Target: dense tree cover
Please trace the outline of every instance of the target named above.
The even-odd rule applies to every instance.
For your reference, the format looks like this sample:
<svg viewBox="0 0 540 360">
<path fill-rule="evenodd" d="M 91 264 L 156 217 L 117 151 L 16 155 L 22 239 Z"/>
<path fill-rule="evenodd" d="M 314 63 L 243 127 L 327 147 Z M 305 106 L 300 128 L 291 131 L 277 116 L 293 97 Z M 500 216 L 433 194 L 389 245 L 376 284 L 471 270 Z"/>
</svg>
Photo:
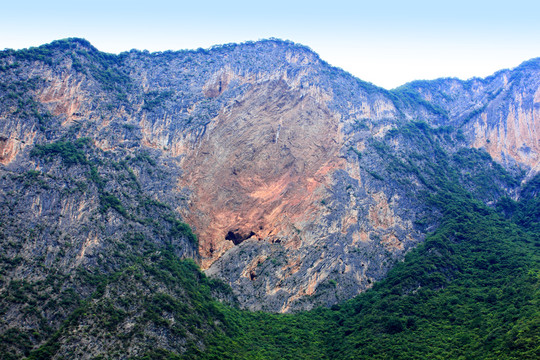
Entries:
<svg viewBox="0 0 540 360">
<path fill-rule="evenodd" d="M 521 200 L 516 202 L 507 197 L 503 197 L 497 204 L 497 209 L 508 217 L 510 217 L 517 223 L 533 230 L 537 233 L 540 233 L 540 200 L 538 196 L 540 192 L 540 174 L 537 174 L 534 178 L 529 181 L 521 191 Z"/>
</svg>

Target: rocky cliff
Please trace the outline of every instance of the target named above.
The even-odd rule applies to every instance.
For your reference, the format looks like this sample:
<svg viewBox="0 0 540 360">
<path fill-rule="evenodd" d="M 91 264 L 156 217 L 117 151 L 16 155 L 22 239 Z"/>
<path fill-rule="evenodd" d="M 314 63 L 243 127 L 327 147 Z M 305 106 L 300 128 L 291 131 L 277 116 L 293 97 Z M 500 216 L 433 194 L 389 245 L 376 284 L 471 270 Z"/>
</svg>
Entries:
<svg viewBox="0 0 540 360">
<path fill-rule="evenodd" d="M 220 46 L 207 50 L 152 53 L 133 50 L 119 55 L 103 54 L 82 39 L 69 39 L 27 50 L 0 53 L 0 137 L 2 237 L 2 287 L 5 328 L 18 322 L 21 327 L 46 319 L 53 328 L 63 321 L 68 311 L 51 310 L 29 320 L 21 320 L 26 307 L 10 298 L 10 286 L 20 280 L 35 288 L 35 297 L 59 299 L 55 293 L 74 287 L 83 299 L 95 290 L 74 275 L 79 272 L 110 273 L 121 269 L 127 256 L 148 256 L 151 246 L 172 248 L 176 256 L 194 258 L 208 274 L 230 285 L 240 304 L 250 309 L 283 312 L 329 306 L 352 297 L 371 286 L 439 223 L 440 209 L 430 201 L 430 195 L 450 185 L 464 189 L 489 205 L 504 197 L 519 198 L 520 184 L 539 171 L 540 60 L 532 60 L 513 70 L 505 70 L 485 79 L 462 80 L 450 79 L 411 83 L 392 91 L 383 90 L 328 65 L 308 48 L 279 40 Z M 53 271 L 57 288 L 38 285 L 49 279 Z M 142 238 L 155 245 L 142 246 Z"/>
<path fill-rule="evenodd" d="M 413 82 L 397 89 L 397 92 L 412 93 L 441 108 L 448 117 L 443 122 L 462 129 L 472 147 L 485 149 L 498 163 L 509 165 L 518 164 L 529 172 L 529 178 L 539 171 L 540 119 L 540 83 L 538 77 L 540 63 L 539 59 L 533 59 L 512 70 L 503 70 L 485 79 L 473 79 L 466 81 L 455 79 L 443 79 L 432 81 L 421 81 Z"/>
</svg>

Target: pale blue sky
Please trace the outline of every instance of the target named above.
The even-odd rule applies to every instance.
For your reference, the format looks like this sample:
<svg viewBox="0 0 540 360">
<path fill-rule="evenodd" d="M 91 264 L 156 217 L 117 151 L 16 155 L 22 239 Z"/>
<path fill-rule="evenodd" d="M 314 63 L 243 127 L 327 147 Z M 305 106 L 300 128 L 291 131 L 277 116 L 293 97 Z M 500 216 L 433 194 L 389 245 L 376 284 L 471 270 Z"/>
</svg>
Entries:
<svg viewBox="0 0 540 360">
<path fill-rule="evenodd" d="M 460 0 L 448 1 L 424 0 L 404 1 L 316 1 L 233 1 L 107 0 L 36 1 L 14 0 L 1 5 L 0 49 L 36 46 L 57 39 L 69 37 L 84 37 L 102 51 L 117 53 L 135 48 L 153 51 L 204 48 L 219 44 L 275 37 L 289 40 L 309 46 L 330 64 L 338 66 L 360 78 L 386 88 L 393 88 L 411 80 L 453 76 L 465 79 L 475 76 L 486 76 L 502 68 L 512 68 L 533 57 L 540 57 L 540 1 L 488 1 Z"/>
</svg>

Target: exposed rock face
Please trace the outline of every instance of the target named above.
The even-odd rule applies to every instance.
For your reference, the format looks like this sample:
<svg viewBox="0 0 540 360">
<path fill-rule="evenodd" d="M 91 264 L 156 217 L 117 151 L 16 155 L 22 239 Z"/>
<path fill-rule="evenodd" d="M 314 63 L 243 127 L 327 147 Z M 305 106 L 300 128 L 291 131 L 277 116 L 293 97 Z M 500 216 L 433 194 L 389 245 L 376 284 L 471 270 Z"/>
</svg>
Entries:
<svg viewBox="0 0 540 360">
<path fill-rule="evenodd" d="M 209 125 L 205 135 L 195 150 L 189 154 L 182 163 L 187 175 L 182 179 L 183 185 L 193 189 L 193 214 L 186 216 L 199 231 L 201 239 L 205 239 L 200 250 L 204 258 L 203 268 L 222 256 L 225 251 L 251 237 L 270 242 L 280 242 L 282 238 L 295 237 L 295 243 L 288 246 L 301 247 L 301 242 L 296 228 L 317 220 L 315 215 L 320 209 L 320 202 L 324 195 L 324 186 L 331 182 L 330 175 L 337 169 L 344 167 L 344 161 L 338 157 L 342 141 L 338 122 L 324 102 L 320 102 L 308 93 L 293 89 L 283 80 L 267 82 L 247 92 L 233 104 L 221 111 Z"/>
<path fill-rule="evenodd" d="M 197 51 L 150 53 L 134 51 L 117 56 L 103 54 L 82 41 L 68 41 L 25 52 L 2 52 L 2 105 L 0 109 L 0 159 L 4 181 L 2 193 L 3 214 L 11 214 L 10 232 L 18 226 L 29 229 L 20 219 L 25 218 L 43 231 L 34 241 L 7 238 L 24 244 L 24 250 L 8 250 L 3 256 L 13 257 L 21 251 L 45 257 L 49 264 L 62 263 L 67 272 L 81 266 L 96 266 L 110 254 L 111 244 L 135 232 L 152 236 L 160 243 L 173 242 L 180 256 L 194 257 L 208 273 L 231 285 L 241 304 L 249 308 L 284 312 L 334 304 L 367 289 L 413 246 L 423 240 L 425 230 L 437 225 L 437 210 L 425 202 L 425 194 L 433 190 L 437 179 L 429 165 L 441 160 L 458 174 L 460 183 L 488 203 L 506 195 L 517 196 L 517 184 L 506 180 L 488 157 L 477 156 L 482 165 L 459 163 L 462 152 L 472 147 L 485 149 L 520 180 L 520 170 L 532 174 L 538 171 L 540 91 L 538 61 L 532 61 L 515 70 L 500 72 L 489 78 L 464 81 L 451 79 L 412 83 L 392 92 L 367 84 L 323 62 L 307 48 L 275 40 Z M 96 171 L 85 161 L 55 159 L 52 163 L 30 154 L 35 145 L 84 138 L 91 138 L 83 150 Z M 31 188 L 18 192 L 23 201 L 11 203 L 9 189 L 24 183 L 20 175 L 29 170 L 54 190 L 47 194 Z M 198 254 L 186 236 L 174 236 L 178 224 L 170 219 L 167 206 L 192 226 L 199 239 Z M 479 168 L 489 170 L 493 187 L 490 191 L 473 184 Z M 24 262 L 8 271 L 8 279 L 20 279 L 28 264 Z M 67 252 L 61 250 L 66 237 L 73 239 Z M 435 130 L 420 122 L 410 126 L 409 119 L 427 121 Z M 35 277 L 44 276 L 36 266 Z"/>
<path fill-rule="evenodd" d="M 518 68 L 512 71 L 506 70 L 501 71 L 485 79 L 474 79 L 466 81 L 462 81 L 455 79 L 443 79 L 430 82 L 414 82 L 403 86 L 418 92 L 424 99 L 438 105 L 448 112 L 449 118 L 447 122 L 455 126 L 461 127 L 474 147 L 486 149 L 491 156 L 499 162 L 505 164 L 518 163 L 529 169 L 529 175 L 535 175 L 540 169 L 540 81 L 538 74 L 540 67 L 540 60 L 536 59 L 524 63 Z"/>
</svg>

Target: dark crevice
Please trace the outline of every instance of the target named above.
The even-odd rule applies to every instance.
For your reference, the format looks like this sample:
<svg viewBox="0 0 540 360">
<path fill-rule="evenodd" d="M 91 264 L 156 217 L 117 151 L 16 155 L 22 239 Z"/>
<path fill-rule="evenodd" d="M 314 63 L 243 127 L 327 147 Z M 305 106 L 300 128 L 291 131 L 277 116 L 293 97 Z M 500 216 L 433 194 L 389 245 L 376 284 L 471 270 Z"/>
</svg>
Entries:
<svg viewBox="0 0 540 360">
<path fill-rule="evenodd" d="M 230 240 L 235 244 L 233 245 L 238 245 L 242 243 L 244 240 L 248 239 L 253 236 L 256 235 L 252 230 L 248 233 L 243 235 L 236 230 L 232 230 L 227 233 L 227 234 L 225 238 L 226 240 Z"/>
</svg>

